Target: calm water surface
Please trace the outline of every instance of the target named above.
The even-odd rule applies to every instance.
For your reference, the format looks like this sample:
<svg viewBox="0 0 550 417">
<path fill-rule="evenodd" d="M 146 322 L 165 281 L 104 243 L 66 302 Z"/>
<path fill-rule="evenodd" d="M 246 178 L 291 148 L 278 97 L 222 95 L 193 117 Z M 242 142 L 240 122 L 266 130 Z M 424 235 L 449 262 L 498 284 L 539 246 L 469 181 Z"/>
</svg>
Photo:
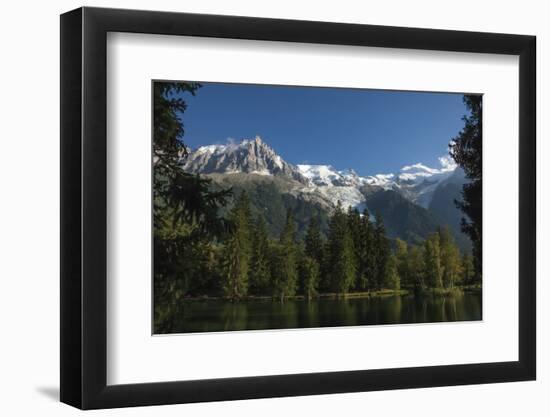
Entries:
<svg viewBox="0 0 550 417">
<path fill-rule="evenodd" d="M 173 333 L 204 332 L 322 327 L 415 323 L 482 320 L 481 292 L 467 292 L 461 295 L 433 296 L 415 296 L 411 295 L 355 298 L 343 299 L 288 300 L 283 302 L 268 300 L 252 300 L 234 303 L 223 300 L 193 301 L 186 302 L 178 320 L 174 324 Z"/>
</svg>

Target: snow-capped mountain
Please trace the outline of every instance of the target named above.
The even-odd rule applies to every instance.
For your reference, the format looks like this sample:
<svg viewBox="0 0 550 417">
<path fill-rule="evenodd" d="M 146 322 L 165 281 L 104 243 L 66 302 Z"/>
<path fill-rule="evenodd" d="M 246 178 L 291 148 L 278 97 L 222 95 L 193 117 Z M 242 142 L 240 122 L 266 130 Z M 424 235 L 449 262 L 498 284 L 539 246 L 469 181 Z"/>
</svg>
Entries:
<svg viewBox="0 0 550 417">
<path fill-rule="evenodd" d="M 439 158 L 440 168 L 431 168 L 419 163 L 403 167 L 398 173 L 384 176 L 377 176 L 369 180 L 373 184 L 380 183 L 379 177 L 383 177 L 385 182 L 382 188 L 389 189 L 393 189 L 400 192 L 402 195 L 411 201 L 425 208 L 429 206 L 434 193 L 438 186 L 455 172 L 457 165 L 447 156 Z"/>
<path fill-rule="evenodd" d="M 268 145 L 258 135 L 254 139 L 244 140 L 240 142 L 205 146 L 190 151 L 189 155 L 182 161 L 182 167 L 186 172 L 205 174 L 232 174 L 241 173 L 284 177 L 297 182 L 293 193 L 333 206 L 339 201 L 345 207 L 350 206 L 360 208 L 364 207 L 367 194 L 380 189 L 396 191 L 408 200 L 425 208 L 429 206 L 433 194 L 439 184 L 451 176 L 457 166 L 447 157 L 440 158 L 440 168 L 431 168 L 419 163 L 403 167 L 399 172 L 362 177 L 352 170 L 338 170 L 329 165 L 320 165 L 300 164 L 296 166 L 286 162 Z"/>
<path fill-rule="evenodd" d="M 420 163 L 403 167 L 397 174 L 381 174 L 365 177 L 360 177 L 353 170 L 339 171 L 328 165 L 296 165 L 299 172 L 314 184 L 320 186 L 351 186 L 359 188 L 366 186 L 379 187 L 384 189 L 397 191 L 409 200 L 427 209 L 434 191 L 441 182 L 450 177 L 457 167 L 448 157 L 440 157 L 441 168 L 430 168 Z"/>
<path fill-rule="evenodd" d="M 372 214 L 381 214 L 389 237 L 399 237 L 414 244 L 424 239 L 440 225 L 450 225 L 462 249 L 468 249 L 469 241 L 460 233 L 460 221 L 461 215 L 454 202 L 459 197 L 465 179 L 463 171 L 446 157 L 440 158 L 440 167 L 432 168 L 419 163 L 405 166 L 396 173 L 385 173 L 369 176 L 361 176 L 352 170 L 339 170 L 329 165 L 289 164 L 259 137 L 242 141 L 199 147 L 181 159 L 181 166 L 186 172 L 206 175 L 223 188 L 232 188 L 235 196 L 243 191 L 247 192 L 255 212 L 264 214 L 273 236 L 279 236 L 284 227 L 287 210 L 293 210 L 299 233 L 304 234 L 311 216 L 319 216 L 326 231 L 330 214 L 339 202 L 344 209 L 352 207 L 362 212 L 365 208 Z"/>
<path fill-rule="evenodd" d="M 347 171 L 338 171 L 329 165 L 308 165 L 300 164 L 296 166 L 297 170 L 313 184 L 319 186 L 359 186 L 364 179 L 358 176 L 353 170 Z"/>
<path fill-rule="evenodd" d="M 308 182 L 292 165 L 286 162 L 270 147 L 257 135 L 255 139 L 245 140 L 239 143 L 230 143 L 222 145 L 214 145 L 204 146 L 190 152 L 188 157 L 183 160 L 182 168 L 187 172 L 205 174 L 222 173 L 226 174 L 235 173 L 244 173 L 262 175 L 275 175 L 286 176 L 304 184 Z"/>
</svg>

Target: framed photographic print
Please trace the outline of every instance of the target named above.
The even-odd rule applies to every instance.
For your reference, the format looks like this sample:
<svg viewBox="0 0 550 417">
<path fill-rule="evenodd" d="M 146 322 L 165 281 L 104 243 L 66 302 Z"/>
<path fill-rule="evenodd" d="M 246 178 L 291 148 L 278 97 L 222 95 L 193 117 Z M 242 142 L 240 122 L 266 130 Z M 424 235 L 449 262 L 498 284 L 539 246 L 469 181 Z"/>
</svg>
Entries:
<svg viewBox="0 0 550 417">
<path fill-rule="evenodd" d="M 536 239 L 535 38 L 529 36 L 128 10 L 82 8 L 61 15 L 61 401 L 85 409 L 531 380 L 536 376 L 535 257 Z"/>
</svg>

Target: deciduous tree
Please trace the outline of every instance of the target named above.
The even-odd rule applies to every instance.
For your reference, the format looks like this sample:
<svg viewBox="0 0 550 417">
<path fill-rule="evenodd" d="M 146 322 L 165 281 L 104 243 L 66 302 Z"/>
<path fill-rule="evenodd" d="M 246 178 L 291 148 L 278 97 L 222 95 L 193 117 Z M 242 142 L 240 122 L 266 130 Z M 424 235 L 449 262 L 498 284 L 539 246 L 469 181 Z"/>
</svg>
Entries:
<svg viewBox="0 0 550 417">
<path fill-rule="evenodd" d="M 440 253 L 440 241 L 438 233 L 434 233 L 428 237 L 424 243 L 424 255 L 425 273 L 427 284 L 432 288 L 442 288 L 442 273 Z"/>
</svg>

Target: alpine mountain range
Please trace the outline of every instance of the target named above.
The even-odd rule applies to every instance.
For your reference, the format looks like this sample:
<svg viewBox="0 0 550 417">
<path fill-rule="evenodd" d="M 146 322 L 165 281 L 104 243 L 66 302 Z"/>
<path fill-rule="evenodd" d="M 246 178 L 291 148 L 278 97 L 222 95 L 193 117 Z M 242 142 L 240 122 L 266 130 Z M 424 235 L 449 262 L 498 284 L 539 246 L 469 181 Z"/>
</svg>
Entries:
<svg viewBox="0 0 550 417">
<path fill-rule="evenodd" d="M 448 226 L 462 250 L 470 249 L 470 240 L 460 230 L 461 211 L 456 208 L 455 200 L 460 200 L 462 187 L 467 180 L 462 169 L 455 164 L 450 157 L 440 157 L 440 168 L 431 168 L 421 163 L 405 166 L 398 172 L 362 177 L 352 169 L 338 170 L 329 165 L 293 164 L 288 163 L 258 135 L 252 139 L 246 139 L 238 143 L 233 142 L 203 146 L 189 152 L 181 161 L 182 170 L 210 178 L 216 187 L 232 188 L 235 196 L 242 191 L 248 192 L 254 214 L 263 214 L 271 232 L 275 237 L 283 228 L 287 209 L 291 209 L 296 220 L 299 234 L 304 234 L 311 216 L 317 216 L 320 220 L 322 229 L 326 230 L 328 215 L 340 204 L 345 209 L 354 208 L 362 212 L 366 209 L 371 215 L 380 214 L 384 222 L 388 236 L 393 238 L 398 237 L 410 243 L 419 243 L 440 226 Z"/>
</svg>

